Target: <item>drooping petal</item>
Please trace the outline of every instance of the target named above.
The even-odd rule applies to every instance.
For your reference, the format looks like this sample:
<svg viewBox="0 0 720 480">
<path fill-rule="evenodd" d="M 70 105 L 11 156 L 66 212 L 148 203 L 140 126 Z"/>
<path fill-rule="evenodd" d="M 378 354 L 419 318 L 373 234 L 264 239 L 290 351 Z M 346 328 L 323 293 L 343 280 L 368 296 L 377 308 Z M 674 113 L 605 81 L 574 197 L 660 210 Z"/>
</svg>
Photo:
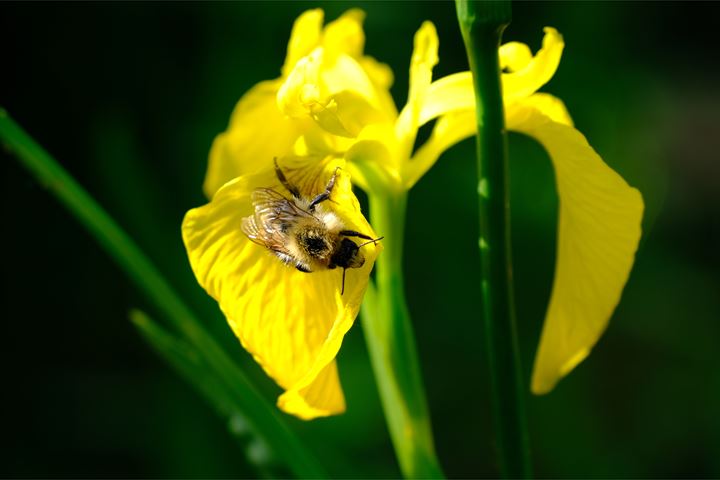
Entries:
<svg viewBox="0 0 720 480">
<path fill-rule="evenodd" d="M 574 124 L 566 107 L 562 100 L 550 94 L 544 93 L 535 93 L 521 102 L 524 107 L 531 107 L 548 117 L 554 122 L 572 127 Z"/>
<path fill-rule="evenodd" d="M 432 70 L 438 62 L 438 55 L 439 41 L 435 27 L 431 22 L 425 21 L 415 35 L 413 53 L 411 58 L 408 101 L 396 121 L 396 136 L 409 158 L 419 125 L 420 116 L 432 79 Z"/>
<path fill-rule="evenodd" d="M 299 134 L 298 124 L 287 118 L 277 108 L 276 97 L 281 80 L 263 81 L 256 85 L 241 98 L 234 110 L 227 130 L 217 136 L 213 143 L 209 156 L 209 162 L 203 189 L 207 197 L 211 198 L 220 187 L 230 180 L 242 174 L 254 172 L 271 162 L 273 157 L 288 155 Z"/>
<path fill-rule="evenodd" d="M 284 192 L 271 168 L 254 174 L 241 176 L 225 184 L 207 205 L 188 212 L 183 223 L 183 237 L 192 268 L 200 284 L 219 304 L 236 336 L 270 376 L 286 391 L 278 402 L 288 412 L 305 419 L 340 413 L 344 410 L 344 401 L 334 361 L 344 335 L 351 326 L 358 312 L 374 261 L 381 246 L 367 245 L 361 249 L 366 261 L 360 269 L 347 269 L 345 291 L 341 296 L 342 269 L 304 273 L 284 264 L 267 249 L 250 241 L 241 230 L 242 219 L 253 212 L 250 196 L 253 190 L 260 187 L 268 187 Z M 336 166 L 343 166 L 343 160 L 283 158 L 279 162 L 288 179 L 309 196 L 323 191 Z M 345 170 L 340 170 L 331 201 L 324 203 L 344 221 L 345 227 L 375 237 L 374 233 L 361 214 L 358 203 L 352 192 L 349 177 Z"/>
<path fill-rule="evenodd" d="M 507 111 L 507 127 L 535 138 L 548 152 L 555 169 L 559 203 L 558 243 L 554 284 L 533 372 L 532 391 L 538 394 L 549 392 L 556 383 L 586 357 L 605 329 L 618 302 L 632 266 L 640 237 L 643 202 L 639 191 L 630 187 L 619 175 L 606 165 L 580 132 L 568 125 L 555 122 L 529 102 L 516 104 Z"/>
<path fill-rule="evenodd" d="M 322 29 L 324 14 L 322 9 L 314 9 L 303 12 L 295 21 L 293 26 L 288 44 L 286 59 L 282 68 L 282 73 L 283 77 L 287 77 L 299 59 L 307 55 L 318 46 L 321 40 Z"/>
<path fill-rule="evenodd" d="M 555 28 L 545 27 L 542 47 L 532 59 L 528 61 L 526 54 L 518 53 L 524 51 L 523 47 L 518 47 L 516 42 L 512 48 L 500 49 L 500 65 L 519 67 L 524 63 L 526 64 L 520 69 L 502 74 L 503 96 L 506 105 L 522 98 L 530 96 L 551 79 L 558 68 L 564 46 L 563 38 Z"/>
</svg>

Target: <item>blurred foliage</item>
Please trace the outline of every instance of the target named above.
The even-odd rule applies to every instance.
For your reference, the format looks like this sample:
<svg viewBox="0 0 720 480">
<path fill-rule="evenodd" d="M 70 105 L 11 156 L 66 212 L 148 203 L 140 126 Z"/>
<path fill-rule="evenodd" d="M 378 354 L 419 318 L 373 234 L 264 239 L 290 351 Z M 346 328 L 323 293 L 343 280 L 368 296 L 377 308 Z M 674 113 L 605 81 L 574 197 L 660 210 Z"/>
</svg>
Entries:
<svg viewBox="0 0 720 480">
<path fill-rule="evenodd" d="M 528 398 L 532 439 L 537 475 L 557 477 L 720 477 L 720 323 L 719 234 L 720 202 L 720 66 L 716 61 L 715 9 L 712 4 L 589 2 L 517 3 L 505 38 L 539 48 L 545 24 L 559 28 L 567 43 L 559 71 L 545 90 L 564 98 L 578 126 L 607 163 L 643 192 L 648 209 L 637 263 L 609 329 L 592 355 L 549 396 Z M 187 263 L 178 228 L 185 210 L 204 203 L 201 187 L 210 141 L 225 128 L 235 102 L 253 83 L 278 76 L 293 19 L 305 9 L 322 5 L 330 19 L 354 5 L 366 10 L 367 52 L 394 68 L 396 102 L 404 103 L 413 33 L 426 18 L 436 23 L 441 43 L 436 78 L 468 68 L 451 2 L 270 3 L 151 3 L 0 4 L 0 104 L 73 174 L 137 240 L 270 400 L 280 391 L 238 345 L 213 301 L 197 286 Z M 2 476 L 240 477 L 253 475 L 231 435 L 209 406 L 150 350 L 127 319 L 130 308 L 147 308 L 139 293 L 73 219 L 3 152 L 4 332 L 0 368 L 4 379 L 0 465 Z M 476 203 L 472 141 L 466 141 L 447 153 L 410 194 L 406 269 L 409 307 L 415 324 L 441 461 L 450 477 L 493 476 L 492 441 L 479 323 Z M 551 166 L 540 146 L 525 137 L 511 135 L 510 146 L 516 292 L 523 365 L 529 375 L 552 280 L 557 202 Z M 285 416 L 335 478 L 398 476 L 359 325 L 353 327 L 338 358 L 349 409 L 344 416 L 305 423 Z"/>
</svg>

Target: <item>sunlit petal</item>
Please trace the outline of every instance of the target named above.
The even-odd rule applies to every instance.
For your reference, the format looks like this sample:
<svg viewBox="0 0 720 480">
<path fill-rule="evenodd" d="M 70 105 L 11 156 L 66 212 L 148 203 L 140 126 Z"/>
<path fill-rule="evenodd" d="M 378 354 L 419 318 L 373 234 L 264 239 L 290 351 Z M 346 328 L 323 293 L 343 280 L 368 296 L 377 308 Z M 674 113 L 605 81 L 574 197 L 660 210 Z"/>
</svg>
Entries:
<svg viewBox="0 0 720 480">
<path fill-rule="evenodd" d="M 504 102 L 506 107 L 518 100 L 531 95 L 553 76 L 559 64 L 564 44 L 561 36 L 554 28 L 546 27 L 543 46 L 534 58 L 526 44 L 512 42 L 502 45 L 499 50 L 500 66 L 508 71 L 501 76 Z M 466 71 L 444 77 L 432 83 L 427 90 L 418 120 L 418 125 L 422 125 L 431 120 L 444 114 L 455 111 L 475 108 L 475 101 L 472 72 Z M 544 101 L 540 98 L 536 101 Z"/>
<path fill-rule="evenodd" d="M 531 50 L 526 44 L 519 42 L 508 42 L 508 43 L 501 45 L 499 49 L 499 57 L 500 67 L 504 72 L 509 73 L 516 72 L 523 69 L 532 61 L 533 57 Z"/>
<path fill-rule="evenodd" d="M 632 266 L 641 233 L 641 222 L 643 203 L 641 195 L 603 162 L 582 134 L 570 126 L 555 122 L 535 107 L 518 103 L 507 111 L 507 127 L 535 138 L 548 152 L 555 170 L 559 202 L 558 244 L 554 285 L 533 372 L 532 391 L 539 394 L 549 392 L 558 381 L 586 357 L 605 329 L 618 302 Z"/>
<path fill-rule="evenodd" d="M 294 67 L 298 60 L 307 55 L 320 44 L 324 14 L 322 9 L 315 9 L 306 11 L 299 16 L 294 23 L 288 45 L 286 59 L 282 68 L 282 74 L 285 78 Z"/>
<path fill-rule="evenodd" d="M 317 48 L 309 55 L 300 59 L 279 90 L 277 97 L 278 108 L 286 115 L 295 118 L 310 117 L 331 134 L 346 137 L 355 137 L 366 124 L 384 121 L 387 116 L 376 93 L 376 88 L 359 63 L 347 54 L 340 54 L 330 58 L 322 48 Z"/>
<path fill-rule="evenodd" d="M 563 38 L 555 28 L 545 27 L 542 47 L 532 59 L 521 69 L 502 74 L 503 96 L 506 105 L 520 99 L 531 95 L 551 79 L 558 68 L 564 46 Z M 509 50 L 500 49 L 501 65 L 519 66 L 526 59 L 524 54 L 519 54 L 523 49 L 517 46 Z M 508 57 L 502 58 L 503 53 Z"/>
<path fill-rule="evenodd" d="M 411 58 L 409 91 L 407 104 L 402 110 L 396 123 L 396 135 L 409 155 L 419 126 L 420 113 L 423 107 L 428 90 L 432 81 L 432 70 L 438 62 L 438 53 L 439 41 L 435 27 L 431 22 L 425 21 L 415 35 L 413 53 Z"/>
<path fill-rule="evenodd" d="M 522 100 L 522 104 L 527 107 L 531 107 L 548 117 L 554 122 L 569 126 L 575 126 L 563 101 L 560 99 L 550 94 L 544 93 L 536 93 Z"/>
<path fill-rule="evenodd" d="M 365 128 L 345 154 L 345 158 L 355 183 L 366 191 L 382 191 L 392 187 L 402 185 L 397 153 L 398 147 L 393 124 L 387 123 L 371 125 Z"/>
<path fill-rule="evenodd" d="M 386 119 L 395 119 L 398 115 L 396 106 L 392 97 L 390 90 L 394 80 L 393 71 L 389 66 L 376 60 L 369 56 L 364 56 L 358 61 L 375 88 L 375 96 L 378 100 L 378 104 Z"/>
<path fill-rule="evenodd" d="M 442 153 L 457 143 L 475 134 L 477 130 L 475 113 L 474 109 L 465 109 L 446 114 L 439 118 L 434 127 L 430 137 L 423 146 L 419 148 L 411 160 L 405 166 L 403 173 L 404 188 L 410 189 L 435 163 Z"/>
<path fill-rule="evenodd" d="M 276 96 L 281 80 L 263 81 L 256 85 L 241 98 L 234 110 L 227 130 L 216 137 L 209 155 L 209 162 L 203 189 L 207 197 L 211 198 L 220 187 L 230 180 L 242 174 L 254 172 L 266 165 L 275 157 L 287 155 L 290 151 L 299 134 L 298 125 L 280 113 L 276 104 Z"/>
<path fill-rule="evenodd" d="M 422 125 L 435 118 L 447 113 L 462 110 L 475 109 L 475 99 L 473 81 L 471 72 L 465 71 L 444 77 L 432 83 L 428 89 L 417 124 Z"/>
<path fill-rule="evenodd" d="M 254 211 L 249 196 L 255 188 L 270 187 L 283 191 L 272 171 L 267 169 L 252 175 L 244 175 L 225 184 L 207 205 L 188 212 L 183 223 L 183 237 L 192 268 L 200 284 L 218 302 L 231 327 L 243 345 L 278 384 L 286 391 L 279 405 L 295 415 L 306 419 L 339 413 L 344 410 L 344 401 L 333 362 L 344 336 L 356 317 L 374 261 L 381 246 L 368 245 L 362 248 L 366 262 L 360 269 L 348 269 L 344 295 L 340 295 L 342 269 L 304 273 L 284 264 L 264 247 L 251 242 L 240 229 L 242 219 Z M 283 158 L 281 163 L 288 179 L 309 196 L 323 191 L 335 167 L 343 165 L 343 160 Z M 339 173 L 331 201 L 324 204 L 342 219 L 346 227 L 374 237 L 374 233 L 360 212 L 359 205 L 351 190 L 349 176 L 343 168 Z"/>
<path fill-rule="evenodd" d="M 324 30 L 322 45 L 329 56 L 333 58 L 340 54 L 345 54 L 357 59 L 361 57 L 364 48 L 365 40 L 363 25 L 365 14 L 362 10 L 356 9 L 350 9 L 344 13 L 337 19 L 327 24 Z"/>
</svg>

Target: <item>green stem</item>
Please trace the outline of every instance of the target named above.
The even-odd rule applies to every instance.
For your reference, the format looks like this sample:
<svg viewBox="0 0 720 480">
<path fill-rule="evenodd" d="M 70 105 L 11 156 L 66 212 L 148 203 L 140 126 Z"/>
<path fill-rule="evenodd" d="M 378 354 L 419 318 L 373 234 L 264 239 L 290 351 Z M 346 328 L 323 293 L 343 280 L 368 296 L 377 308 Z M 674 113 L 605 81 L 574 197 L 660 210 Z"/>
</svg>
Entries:
<svg viewBox="0 0 720 480">
<path fill-rule="evenodd" d="M 528 478 L 532 476 L 528 434 L 524 408 L 525 384 L 522 377 L 517 341 L 513 295 L 510 232 L 509 185 L 506 136 L 498 52 L 502 34 L 511 19 L 511 5 L 509 0 L 489 1 L 456 0 L 459 21 L 474 81 L 478 132 L 477 153 L 479 179 L 480 247 L 484 326 L 491 383 L 493 413 L 501 473 L 505 478 Z"/>
<path fill-rule="evenodd" d="M 407 478 L 443 478 L 443 474 L 435 453 L 428 406 L 426 401 L 412 326 L 405 300 L 402 260 L 407 193 L 370 194 L 371 224 L 383 237 L 383 250 L 376 261 L 376 289 L 370 289 L 370 296 L 363 305 L 362 323 L 387 423 L 402 473 Z"/>
<path fill-rule="evenodd" d="M 247 418 L 252 421 L 256 431 L 261 433 L 278 457 L 286 460 L 293 473 L 300 477 L 317 478 L 326 476 L 317 461 L 281 420 L 275 410 L 260 394 L 215 341 L 205 330 L 151 262 L 134 242 L 94 200 L 61 166 L 0 108 L 0 139 L 10 151 L 14 153 L 22 165 L 64 205 L 94 237 L 163 315 L 179 329 L 206 359 L 208 363 L 220 377 Z"/>
</svg>

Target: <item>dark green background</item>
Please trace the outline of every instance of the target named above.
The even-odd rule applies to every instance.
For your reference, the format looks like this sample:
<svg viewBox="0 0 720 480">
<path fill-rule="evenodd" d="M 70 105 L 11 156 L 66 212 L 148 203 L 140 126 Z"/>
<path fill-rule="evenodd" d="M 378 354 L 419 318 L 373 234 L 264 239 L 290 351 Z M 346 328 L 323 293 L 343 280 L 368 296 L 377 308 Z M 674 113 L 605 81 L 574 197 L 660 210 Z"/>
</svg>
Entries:
<svg viewBox="0 0 720 480">
<path fill-rule="evenodd" d="M 719 477 L 720 469 L 720 300 L 718 222 L 720 207 L 720 86 L 716 3 L 517 3 L 505 38 L 540 47 L 543 25 L 555 26 L 565 35 L 566 47 L 559 71 L 544 89 L 564 99 L 579 128 L 608 163 L 643 193 L 647 208 L 638 260 L 611 325 L 591 356 L 549 396 L 528 398 L 533 455 L 539 477 Z M 63 164 L 139 242 L 272 402 L 279 392 L 235 341 L 215 305 L 194 281 L 178 232 L 184 211 L 204 203 L 201 188 L 210 142 L 226 125 L 235 102 L 256 82 L 278 76 L 293 19 L 306 8 L 323 6 L 330 20 L 352 5 L 366 9 L 367 53 L 391 65 L 397 76 L 393 91 L 397 103 L 404 104 L 413 33 L 426 18 L 436 23 L 440 38 L 440 59 L 435 78 L 467 68 L 452 2 L 292 3 L 137 3 L 0 4 L 0 104 Z M 82 228 L 3 151 L 3 291 L 2 377 L 0 475 L 14 477 L 239 477 L 255 475 L 223 421 L 149 349 L 126 318 L 130 307 L 148 308 L 144 299 Z M 473 143 L 466 140 L 444 156 L 410 194 L 406 267 L 409 304 L 417 334 L 439 455 L 449 477 L 496 476 L 481 338 Z M 554 262 L 556 206 L 552 169 L 542 149 L 531 140 L 511 133 L 511 173 L 516 292 L 524 371 L 529 374 L 550 290 Z M 398 476 L 359 325 L 352 329 L 338 358 L 349 411 L 343 416 L 306 423 L 285 417 L 334 477 Z"/>
</svg>

